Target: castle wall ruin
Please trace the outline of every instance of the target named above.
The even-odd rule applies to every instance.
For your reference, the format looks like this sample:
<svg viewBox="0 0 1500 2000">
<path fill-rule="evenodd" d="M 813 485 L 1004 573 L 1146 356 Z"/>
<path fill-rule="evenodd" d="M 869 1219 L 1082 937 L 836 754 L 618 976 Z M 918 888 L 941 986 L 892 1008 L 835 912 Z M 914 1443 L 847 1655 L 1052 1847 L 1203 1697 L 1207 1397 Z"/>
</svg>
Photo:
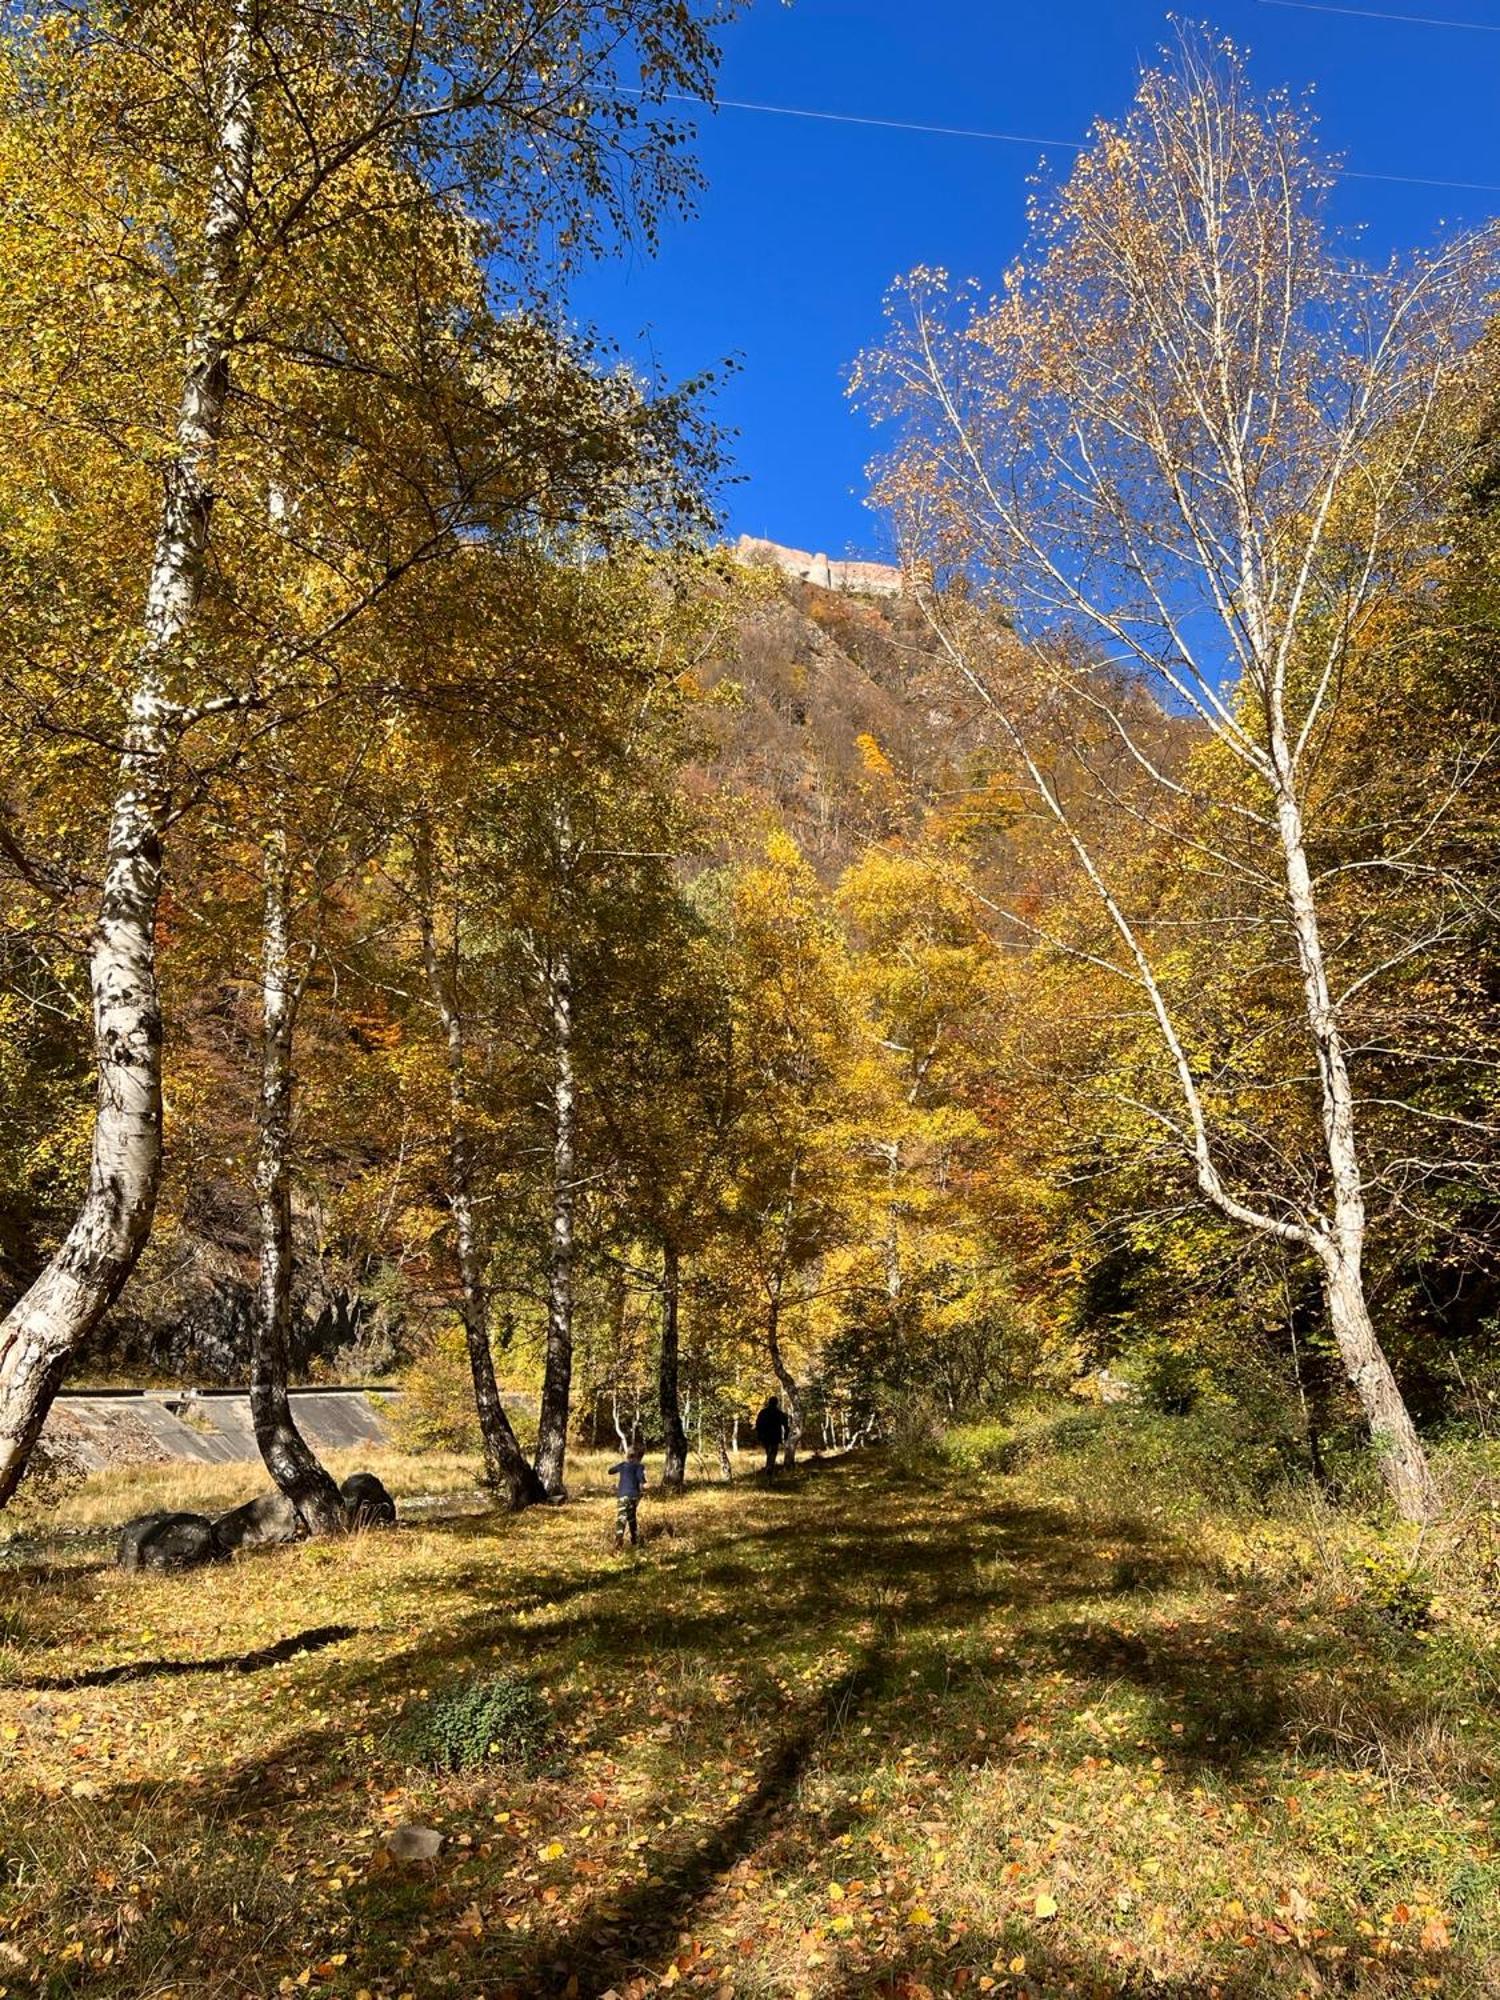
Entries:
<svg viewBox="0 0 1500 2000">
<path fill-rule="evenodd" d="M 906 593 L 906 580 L 899 566 L 877 562 L 832 560 L 824 553 L 808 553 L 761 538 L 741 534 L 734 550 L 736 560 L 748 566 L 775 567 L 786 575 L 821 588 L 840 592 L 896 598 Z"/>
</svg>

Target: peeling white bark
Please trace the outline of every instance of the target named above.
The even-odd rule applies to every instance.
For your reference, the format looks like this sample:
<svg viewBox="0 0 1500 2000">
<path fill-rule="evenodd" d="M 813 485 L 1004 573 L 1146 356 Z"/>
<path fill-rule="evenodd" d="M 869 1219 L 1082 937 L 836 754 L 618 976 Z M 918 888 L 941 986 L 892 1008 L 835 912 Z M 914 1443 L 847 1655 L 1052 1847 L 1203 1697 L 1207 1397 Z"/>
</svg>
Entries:
<svg viewBox="0 0 1500 2000">
<path fill-rule="evenodd" d="M 127 1280 L 150 1233 L 160 1176 L 162 1028 L 155 959 L 155 921 L 162 876 L 161 841 L 170 802 L 174 663 L 195 618 L 203 582 L 212 498 L 211 475 L 222 429 L 255 148 L 250 0 L 240 0 L 223 51 L 216 158 L 204 228 L 203 261 L 156 546 L 145 597 L 142 645 L 138 656 L 89 964 L 98 1081 L 89 1178 L 76 1220 L 59 1250 L 0 1326 L 0 1505 L 13 1493 L 71 1357 L 93 1331 Z"/>
<path fill-rule="evenodd" d="M 535 1471 L 550 1496 L 563 1490 L 573 1351 L 573 1285 L 577 1112 L 573 1046 L 573 999 L 571 963 L 567 952 L 556 955 L 549 972 L 548 996 L 554 1066 L 553 1096 L 553 1178 L 548 1264 L 548 1322 Z"/>
<path fill-rule="evenodd" d="M 1328 975 L 1296 786 L 1296 768 L 1274 707 L 1269 734 L 1277 826 L 1285 873 L 1285 897 L 1301 971 L 1307 1022 L 1317 1061 L 1330 1196 L 1329 1214 L 1271 1214 L 1234 1194 L 1219 1170 L 1206 1111 L 1193 1069 L 1148 953 L 1057 792 L 1033 756 L 1025 734 L 1006 704 L 929 602 L 924 605 L 931 627 L 952 664 L 996 717 L 1044 807 L 1058 827 L 1123 944 L 1130 971 L 1099 958 L 1100 967 L 1132 979 L 1147 1000 L 1179 1084 L 1187 1122 L 1150 1113 L 1176 1135 L 1192 1156 L 1199 1187 L 1212 1207 L 1241 1226 L 1312 1253 L 1322 1269 L 1331 1331 L 1368 1424 L 1383 1478 L 1401 1518 L 1420 1523 L 1434 1517 L 1440 1504 L 1426 1454 L 1369 1314 L 1363 1272 L 1365 1209 L 1352 1086 Z"/>
<path fill-rule="evenodd" d="M 1363 1274 L 1366 1213 L 1352 1085 L 1335 1005 L 1332 998 L 1302 820 L 1284 739 L 1279 729 L 1273 730 L 1273 752 L 1278 768 L 1277 824 L 1285 862 L 1287 903 L 1302 977 L 1308 1026 L 1317 1058 L 1332 1212 L 1312 1230 L 1312 1245 L 1323 1269 L 1330 1324 L 1347 1374 L 1365 1414 L 1386 1484 L 1403 1519 L 1421 1522 L 1434 1517 L 1439 1501 L 1421 1441 L 1370 1319 Z"/>
<path fill-rule="evenodd" d="M 255 1182 L 260 1232 L 257 1314 L 253 1330 L 250 1403 L 258 1450 L 275 1485 L 293 1503 L 310 1534 L 338 1533 L 347 1527 L 347 1514 L 339 1489 L 299 1431 L 289 1401 L 289 1365 L 293 1264 L 290 1170 L 294 1084 L 293 1049 L 300 988 L 292 969 L 288 855 L 285 831 L 279 824 L 268 834 L 265 851 L 262 956 L 262 1078 Z"/>
</svg>

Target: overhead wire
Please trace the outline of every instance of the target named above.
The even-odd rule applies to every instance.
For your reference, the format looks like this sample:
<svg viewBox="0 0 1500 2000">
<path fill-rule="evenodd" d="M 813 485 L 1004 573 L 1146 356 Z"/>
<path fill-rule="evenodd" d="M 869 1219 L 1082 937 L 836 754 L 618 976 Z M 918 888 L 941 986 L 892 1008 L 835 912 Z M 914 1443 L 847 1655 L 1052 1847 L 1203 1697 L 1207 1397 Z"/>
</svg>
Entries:
<svg viewBox="0 0 1500 2000">
<path fill-rule="evenodd" d="M 712 107 L 825 122 L 879 128 L 913 133 L 1080 151 L 1085 150 L 1080 142 L 996 130 L 933 124 L 875 116 L 763 103 L 717 96 Z M 686 103 L 704 103 L 684 93 L 667 93 L 678 101 Z"/>
<path fill-rule="evenodd" d="M 1500 34 L 1500 24 L 1451 19 L 1342 4 L 1335 0 L 1257 0 L 1257 4 L 1298 11 L 1344 16 L 1443 29 Z"/>
<path fill-rule="evenodd" d="M 802 120 L 952 138 L 1081 152 L 1086 149 L 1083 142 L 989 129 L 954 126 L 721 97 L 710 102 L 687 93 L 669 92 L 662 94 L 669 101 L 694 105 L 701 109 L 719 109 Z M 1451 191 L 1500 194 L 1500 184 L 1345 169 L 1347 179 L 1430 188 Z M 1314 0 L 1260 0 L 1261 5 L 1312 5 Z"/>
</svg>

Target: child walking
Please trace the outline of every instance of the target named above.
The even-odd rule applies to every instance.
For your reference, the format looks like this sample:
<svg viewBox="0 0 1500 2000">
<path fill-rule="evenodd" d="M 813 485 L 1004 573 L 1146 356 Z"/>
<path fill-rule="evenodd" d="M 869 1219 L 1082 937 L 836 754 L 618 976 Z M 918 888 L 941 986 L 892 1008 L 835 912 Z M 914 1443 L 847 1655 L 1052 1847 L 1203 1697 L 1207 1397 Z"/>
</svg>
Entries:
<svg viewBox="0 0 1500 2000">
<path fill-rule="evenodd" d="M 627 1533 L 632 1547 L 639 1543 L 637 1516 L 640 1497 L 646 1485 L 643 1445 L 637 1444 L 632 1446 L 626 1458 L 610 1468 L 610 1475 L 617 1477 L 617 1502 L 614 1546 L 616 1550 L 623 1548 Z"/>
</svg>

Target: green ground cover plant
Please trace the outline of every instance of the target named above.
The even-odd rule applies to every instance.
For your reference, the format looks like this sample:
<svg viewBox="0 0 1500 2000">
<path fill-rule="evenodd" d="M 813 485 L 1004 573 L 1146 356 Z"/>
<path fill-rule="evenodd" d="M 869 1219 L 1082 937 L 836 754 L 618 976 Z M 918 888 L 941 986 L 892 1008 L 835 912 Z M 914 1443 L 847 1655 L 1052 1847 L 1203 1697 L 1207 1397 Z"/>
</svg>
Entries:
<svg viewBox="0 0 1500 2000">
<path fill-rule="evenodd" d="M 548 1719 L 547 1705 L 530 1682 L 511 1674 L 464 1683 L 430 1699 L 410 1720 L 399 1745 L 416 1760 L 446 1771 L 467 1771 L 490 1760 L 525 1763 L 535 1758 L 546 1738 Z"/>
</svg>

